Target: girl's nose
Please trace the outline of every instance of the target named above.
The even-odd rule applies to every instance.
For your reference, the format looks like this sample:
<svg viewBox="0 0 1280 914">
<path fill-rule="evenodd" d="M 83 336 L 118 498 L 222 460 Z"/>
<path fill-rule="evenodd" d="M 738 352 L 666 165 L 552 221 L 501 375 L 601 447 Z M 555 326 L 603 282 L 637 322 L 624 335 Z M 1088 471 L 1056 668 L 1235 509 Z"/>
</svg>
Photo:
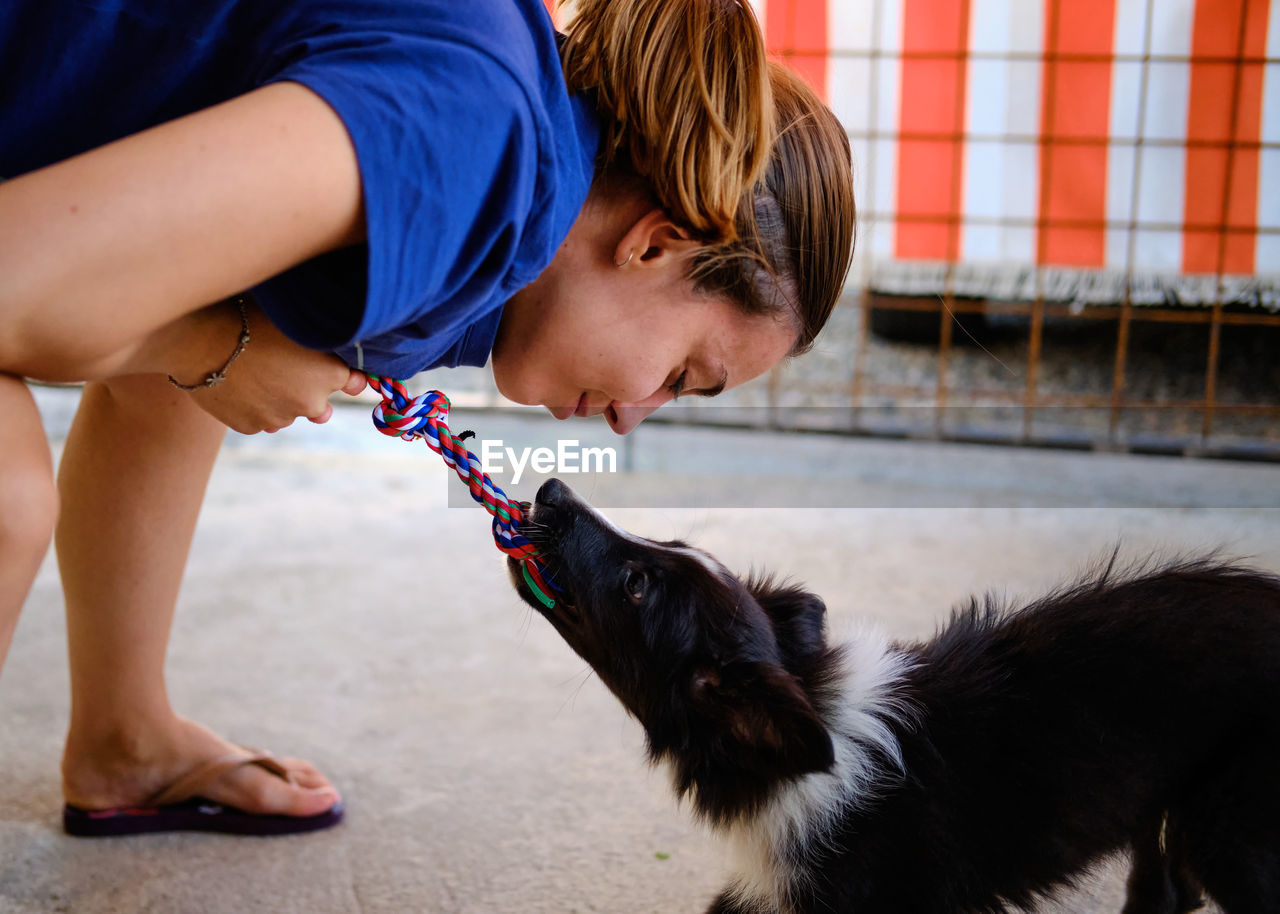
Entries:
<svg viewBox="0 0 1280 914">
<path fill-rule="evenodd" d="M 638 403 L 611 403 L 605 410 L 605 418 L 615 433 L 621 435 L 627 434 L 672 397 L 670 392 L 663 390 Z"/>
</svg>

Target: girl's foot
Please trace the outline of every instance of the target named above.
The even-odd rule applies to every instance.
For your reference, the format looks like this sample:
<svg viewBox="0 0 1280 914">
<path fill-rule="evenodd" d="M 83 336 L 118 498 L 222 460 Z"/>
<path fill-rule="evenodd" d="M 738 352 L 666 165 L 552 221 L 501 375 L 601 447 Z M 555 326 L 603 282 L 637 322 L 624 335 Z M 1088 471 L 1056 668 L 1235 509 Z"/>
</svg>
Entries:
<svg viewBox="0 0 1280 914">
<path fill-rule="evenodd" d="M 227 741 L 200 724 L 176 716 L 169 724 L 150 728 L 144 733 L 108 732 L 89 738 L 69 734 L 62 765 L 64 795 L 68 804 L 86 811 L 145 805 L 180 778 L 212 759 L 238 755 L 248 756 L 250 752 Z M 308 762 L 292 758 L 277 759 L 290 774 L 291 783 L 256 765 L 241 765 L 201 788 L 201 797 L 254 814 L 305 817 L 322 814 L 340 802 L 340 795 L 327 779 Z"/>
</svg>

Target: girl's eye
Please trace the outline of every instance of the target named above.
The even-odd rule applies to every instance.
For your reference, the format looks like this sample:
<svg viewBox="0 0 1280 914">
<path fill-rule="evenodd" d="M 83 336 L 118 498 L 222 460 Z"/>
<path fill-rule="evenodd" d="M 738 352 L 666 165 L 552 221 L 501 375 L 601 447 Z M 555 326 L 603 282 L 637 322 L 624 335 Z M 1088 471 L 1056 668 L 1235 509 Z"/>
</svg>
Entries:
<svg viewBox="0 0 1280 914">
<path fill-rule="evenodd" d="M 648 578 L 644 571 L 637 569 L 629 569 L 625 574 L 623 584 L 625 593 L 629 601 L 637 605 L 643 602 L 647 592 Z"/>
<path fill-rule="evenodd" d="M 674 398 L 678 399 L 684 389 L 687 376 L 687 371 L 683 371 L 672 384 L 668 385 L 667 389 L 671 392 Z"/>
</svg>

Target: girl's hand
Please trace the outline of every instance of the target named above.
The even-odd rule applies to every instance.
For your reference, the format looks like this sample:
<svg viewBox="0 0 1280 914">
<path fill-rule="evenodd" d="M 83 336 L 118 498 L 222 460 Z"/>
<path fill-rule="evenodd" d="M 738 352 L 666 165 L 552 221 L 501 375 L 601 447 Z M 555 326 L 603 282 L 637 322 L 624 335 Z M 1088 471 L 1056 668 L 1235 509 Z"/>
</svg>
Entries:
<svg viewBox="0 0 1280 914">
<path fill-rule="evenodd" d="M 365 376 L 349 367 L 335 356 L 306 348 L 287 338 L 258 309 L 250 308 L 248 312 L 251 340 L 221 384 L 191 392 L 191 396 L 200 407 L 234 430 L 246 434 L 264 431 L 273 432 L 290 425 L 298 418 L 306 418 L 315 423 L 327 423 L 333 412 L 328 396 L 339 390 L 354 395 L 366 386 Z"/>
<path fill-rule="evenodd" d="M 262 431 L 273 432 L 292 424 L 299 417 L 318 423 L 328 422 L 333 410 L 328 397 L 337 390 L 354 396 L 368 384 L 364 374 L 351 369 L 336 356 L 311 350 L 285 337 L 258 308 L 249 305 L 246 311 L 251 339 L 219 385 L 192 390 L 189 394 L 201 408 L 235 431 L 250 435 Z M 224 362 L 234 348 L 240 331 L 240 319 L 237 307 L 224 303 L 190 315 L 157 334 L 146 347 L 148 361 L 185 383 L 196 383 Z"/>
</svg>

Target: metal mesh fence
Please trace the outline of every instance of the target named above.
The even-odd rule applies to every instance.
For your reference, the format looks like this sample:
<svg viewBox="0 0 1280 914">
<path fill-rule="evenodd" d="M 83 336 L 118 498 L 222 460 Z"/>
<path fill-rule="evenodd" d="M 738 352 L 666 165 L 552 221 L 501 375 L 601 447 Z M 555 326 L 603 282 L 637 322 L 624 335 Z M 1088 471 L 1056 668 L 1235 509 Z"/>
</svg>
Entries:
<svg viewBox="0 0 1280 914">
<path fill-rule="evenodd" d="M 848 128 L 860 179 L 860 240 L 850 290 L 821 345 L 823 365 L 783 365 L 763 386 L 772 423 L 859 432 L 1280 459 L 1280 320 L 1275 261 L 1280 228 L 1271 194 L 1280 159 L 1280 60 L 1275 55 L 1279 25 L 1267 0 L 1033 2 L 1015 6 L 978 0 L 847 0 L 844 4 L 773 0 L 764 10 L 773 52 L 818 84 Z M 1181 206 L 1162 205 L 1161 195 L 1181 197 Z"/>
</svg>

